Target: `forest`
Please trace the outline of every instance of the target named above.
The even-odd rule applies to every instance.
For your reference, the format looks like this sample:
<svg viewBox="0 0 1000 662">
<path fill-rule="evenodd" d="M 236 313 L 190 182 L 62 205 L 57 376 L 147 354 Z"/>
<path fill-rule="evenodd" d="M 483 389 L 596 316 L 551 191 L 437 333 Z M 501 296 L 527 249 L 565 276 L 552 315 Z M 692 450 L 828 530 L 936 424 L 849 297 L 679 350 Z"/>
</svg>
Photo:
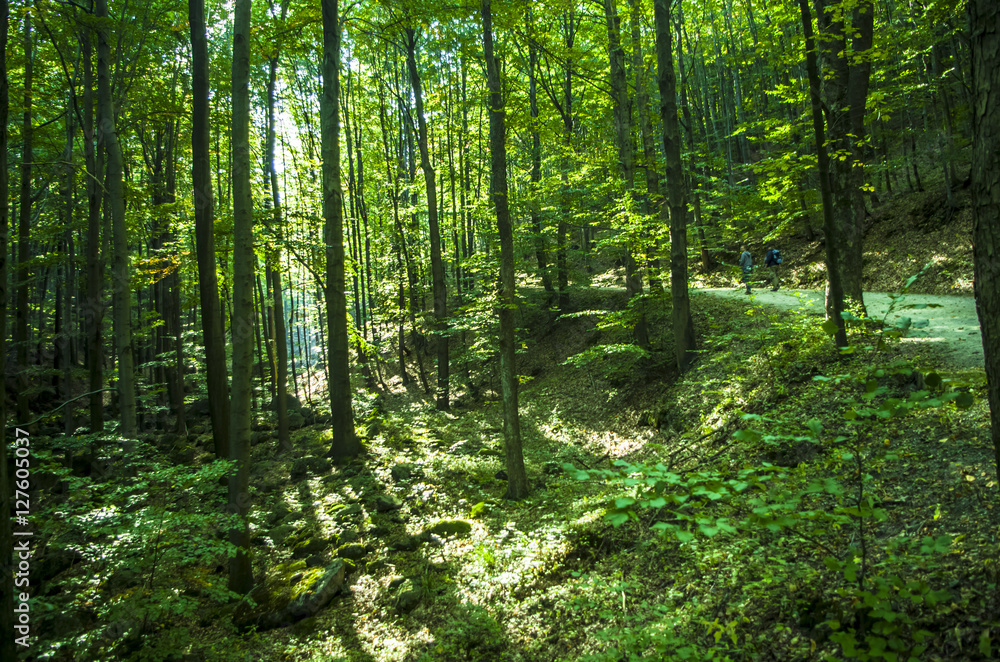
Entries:
<svg viewBox="0 0 1000 662">
<path fill-rule="evenodd" d="M 990 660 L 1000 657 L 1000 4 L 992 0 L 317 0 L 2 0 L 0 227 L 0 661 L 283 661 Z"/>
</svg>

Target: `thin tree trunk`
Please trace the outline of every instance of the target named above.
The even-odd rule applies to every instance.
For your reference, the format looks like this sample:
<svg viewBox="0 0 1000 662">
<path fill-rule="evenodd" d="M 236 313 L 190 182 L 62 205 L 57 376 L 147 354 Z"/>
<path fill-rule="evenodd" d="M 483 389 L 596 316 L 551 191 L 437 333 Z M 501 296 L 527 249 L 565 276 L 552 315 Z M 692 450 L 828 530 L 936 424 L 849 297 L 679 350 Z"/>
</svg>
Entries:
<svg viewBox="0 0 1000 662">
<path fill-rule="evenodd" d="M 32 100 L 33 88 L 33 66 L 31 14 L 24 13 L 23 44 L 25 56 L 23 90 L 22 154 L 19 211 L 17 253 L 15 325 L 15 341 L 16 359 L 18 368 L 16 402 L 18 417 L 21 421 L 27 421 L 29 417 L 27 394 L 29 323 L 28 316 L 29 312 L 28 303 L 29 296 L 30 222 L 32 206 L 31 188 L 33 153 Z"/>
<path fill-rule="evenodd" d="M 508 486 L 505 498 L 517 500 L 527 497 L 529 490 L 523 458 L 518 408 L 518 380 L 516 372 L 515 319 L 515 285 L 513 231 L 510 220 L 508 196 L 505 115 L 503 98 L 497 62 L 494 57 L 490 0 L 482 0 L 483 41 L 490 98 L 489 104 L 491 171 L 491 191 L 495 207 L 500 244 L 500 282 L 499 315 L 501 332 L 500 365 L 504 420 L 505 452 Z"/>
<path fill-rule="evenodd" d="M 104 312 L 103 291 L 104 269 L 100 255 L 101 243 L 101 219 L 102 197 L 98 174 L 103 168 L 103 156 L 95 148 L 95 136 L 93 92 L 94 88 L 92 53 L 92 32 L 88 29 L 82 29 L 80 35 L 84 68 L 83 122 L 84 148 L 87 177 L 88 216 L 86 254 L 87 276 L 86 313 L 87 341 L 87 361 L 90 397 L 89 402 L 90 431 L 94 433 L 103 431 L 104 423 L 103 398 L 103 320 Z"/>
<path fill-rule="evenodd" d="M 826 149 L 825 134 L 820 93 L 820 82 L 808 0 L 799 0 L 800 9 L 805 39 L 805 47 L 812 113 L 817 152 L 824 222 L 826 257 L 828 280 L 826 300 L 827 320 L 833 320 L 836 325 L 835 341 L 838 347 L 847 347 L 845 324 L 841 314 L 844 308 L 844 293 L 840 275 L 841 264 L 838 253 L 838 243 L 835 238 L 837 228 L 834 216 L 834 207 L 830 181 L 829 158 Z"/>
<path fill-rule="evenodd" d="M 193 119 L 192 136 L 192 176 L 194 200 L 196 246 L 199 278 L 199 289 L 207 379 L 207 390 L 216 456 L 227 460 L 229 456 L 229 394 L 222 317 L 217 276 L 214 231 L 214 201 L 210 158 L 209 65 L 205 23 L 204 0 L 189 0 L 189 21 L 191 26 Z"/>
<path fill-rule="evenodd" d="M 406 33 L 407 57 L 407 66 L 413 91 L 418 133 L 418 144 L 421 168 L 424 174 L 427 199 L 428 225 L 429 231 L 433 300 L 436 329 L 439 333 L 436 339 L 438 368 L 437 372 L 436 405 L 438 410 L 447 410 L 449 406 L 449 342 L 446 334 L 447 296 L 441 247 L 441 238 L 439 229 L 435 173 L 430 161 L 427 132 L 426 120 L 424 115 L 422 85 L 416 62 L 416 36 L 414 28 L 407 28 Z"/>
<path fill-rule="evenodd" d="M 343 214 L 343 193 L 341 188 L 339 99 L 341 94 L 339 80 L 341 31 L 338 0 L 321 0 L 324 44 L 322 71 L 323 91 L 321 98 L 321 140 L 322 144 L 324 243 L 326 247 L 326 307 L 329 342 L 327 362 L 333 433 L 330 455 L 336 459 L 352 456 L 361 451 L 354 429 L 347 324 Z"/>
<path fill-rule="evenodd" d="M 250 129 L 249 55 L 250 45 L 251 0 L 236 0 L 234 8 L 232 79 L 232 130 L 233 172 L 232 181 L 233 203 L 233 239 L 232 384 L 230 443 L 230 459 L 237 463 L 229 481 L 229 510 L 239 516 L 239 522 L 230 531 L 230 542 L 236 550 L 229 563 L 229 589 L 241 595 L 248 593 L 253 587 L 253 574 L 250 556 L 249 497 L 250 448 L 253 330 L 253 289 L 255 258 L 253 250 L 253 219 L 249 133 Z"/>
<path fill-rule="evenodd" d="M 6 377 L 6 347 L 8 283 L 7 262 L 9 223 L 8 213 L 9 177 L 8 168 L 4 167 L 0 169 L 0 376 Z M 12 567 L 14 546 L 11 510 L 13 492 L 8 471 L 7 447 L 8 443 L 6 438 L 0 445 L 0 551 L 0 567 Z M 0 659 L 16 660 L 16 639 L 14 601 L 14 573 L 6 570 L 0 574 L 0 650 Z M 9 110 L 9 86 L 6 57 L 0 66 L 0 117 L 5 118 L 0 130 L 0 158 L 9 164 L 7 124 L 6 120 Z M 3 0 L 0 10 L 0 52 L 6 53 L 9 18 L 9 1 Z M 0 397 L 0 429 L 6 434 L 7 405 L 5 392 L 4 397 Z M 25 634 L 29 631 L 28 626 L 24 626 Z"/>
<path fill-rule="evenodd" d="M 131 323 L 131 291 L 130 284 L 131 270 L 125 212 L 122 153 L 117 138 L 117 132 L 112 104 L 110 48 L 107 29 L 98 29 L 98 97 L 99 119 L 98 125 L 107 154 L 107 178 L 105 183 L 111 215 L 113 248 L 112 267 L 112 301 L 114 316 L 114 332 L 118 369 L 118 391 L 122 434 L 127 438 L 134 437 L 137 431 L 136 404 L 136 390 Z M 97 18 L 108 18 L 107 0 L 96 0 Z"/>
<path fill-rule="evenodd" d="M 687 264 L 687 208 L 680 145 L 680 130 L 676 104 L 676 83 L 672 55 L 672 34 L 670 22 L 670 11 L 672 0 L 654 0 L 654 17 L 656 36 L 658 83 L 660 94 L 660 112 L 663 129 L 664 152 L 666 156 L 665 171 L 666 179 L 670 184 L 667 196 L 671 245 L 671 293 L 674 348 L 678 369 L 683 372 L 695 357 L 696 345 L 688 291 Z"/>
</svg>

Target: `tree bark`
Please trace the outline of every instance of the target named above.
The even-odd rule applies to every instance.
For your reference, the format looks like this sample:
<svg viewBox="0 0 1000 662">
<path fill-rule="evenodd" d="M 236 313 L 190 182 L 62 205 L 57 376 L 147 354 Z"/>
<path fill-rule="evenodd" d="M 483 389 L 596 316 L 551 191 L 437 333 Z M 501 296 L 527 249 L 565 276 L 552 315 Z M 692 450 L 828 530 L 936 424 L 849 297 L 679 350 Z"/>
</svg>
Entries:
<svg viewBox="0 0 1000 662">
<path fill-rule="evenodd" d="M 122 434 L 128 438 L 135 437 L 137 430 L 136 405 L 136 390 L 131 323 L 130 259 L 125 212 L 122 153 L 118 140 L 112 103 L 110 49 L 107 29 L 101 27 L 98 31 L 98 128 L 105 147 L 107 160 L 107 174 L 105 186 L 111 218 L 112 236 L 112 303 L 114 315 L 114 333 L 118 370 L 118 391 Z M 108 18 L 107 0 L 97 0 L 96 11 L 98 18 Z"/>
<path fill-rule="evenodd" d="M 21 421 L 27 421 L 29 416 L 27 394 L 29 323 L 28 317 L 29 281 L 31 275 L 29 270 L 30 248 L 30 220 L 32 204 L 31 189 L 33 154 L 32 100 L 33 88 L 33 66 L 31 12 L 24 15 L 23 44 L 25 58 L 23 88 L 22 154 L 18 228 L 16 282 L 15 323 L 14 335 L 16 358 L 18 368 L 16 402 L 18 416 Z"/>
<path fill-rule="evenodd" d="M 0 445 L 0 566 L 4 569 L 0 576 L 0 659 L 16 660 L 15 634 L 14 591 L 14 573 L 8 569 L 13 567 L 14 544 L 11 511 L 13 492 L 8 471 L 7 449 L 8 441 L 6 437 Z M 6 345 L 8 290 L 7 267 L 9 220 L 8 215 L 9 174 L 6 166 L 0 169 L 0 377 L 5 383 L 6 367 Z M 5 164 L 9 163 L 8 147 L 7 118 L 9 110 L 9 87 L 6 56 L 0 64 L 0 118 L 5 118 L 0 129 L 0 156 Z M 9 0 L 3 0 L 0 10 L 0 52 L 6 53 L 9 18 Z M 6 386 L 0 401 L 0 429 L 6 434 L 7 405 L 6 400 Z"/>
<path fill-rule="evenodd" d="M 836 241 L 838 257 L 841 261 L 840 276 L 845 296 L 864 310 L 862 277 L 863 271 L 862 251 L 865 214 L 863 191 L 864 179 L 862 146 L 866 134 L 864 121 L 871 66 L 869 58 L 856 56 L 871 49 L 873 40 L 874 8 L 871 0 L 849 3 L 844 0 L 816 0 L 818 31 L 821 37 L 817 43 L 824 67 L 822 78 L 828 124 L 827 138 L 830 150 L 840 156 L 831 161 L 830 181 L 838 231 L 834 237 L 828 235 L 827 242 Z"/>
<path fill-rule="evenodd" d="M 812 116 L 816 143 L 824 222 L 827 276 L 826 312 L 828 320 L 833 320 L 837 327 L 835 334 L 835 342 L 838 347 L 847 347 L 845 324 L 841 314 L 844 304 L 844 291 L 841 279 L 841 264 L 836 236 L 838 230 L 834 216 L 834 207 L 829 166 L 829 159 L 826 148 L 822 103 L 820 95 L 820 82 L 808 0 L 799 0 L 804 34 L 807 71 L 809 81 Z"/>
<path fill-rule="evenodd" d="M 418 133 L 418 144 L 421 168 L 424 174 L 427 199 L 428 227 L 429 231 L 434 316 L 439 334 L 436 339 L 438 368 L 436 395 L 436 405 L 438 410 L 447 410 L 449 406 L 449 347 L 448 336 L 441 332 L 446 332 L 447 298 L 438 219 L 437 199 L 435 173 L 430 161 L 428 145 L 427 129 L 423 105 L 422 85 L 416 62 L 416 34 L 414 28 L 406 28 L 407 65 L 413 91 Z"/>
<path fill-rule="evenodd" d="M 251 184 L 249 63 L 251 0 L 235 0 L 234 16 L 232 83 L 232 135 L 233 169 L 232 184 L 234 220 L 233 239 L 232 377 L 232 391 L 230 423 L 230 459 L 236 462 L 235 470 L 229 480 L 229 511 L 239 515 L 240 521 L 230 532 L 230 541 L 236 550 L 229 564 L 229 589 L 241 595 L 248 593 L 254 586 L 250 555 L 249 502 L 250 443 L 253 336 L 253 287 L 255 259 L 253 248 L 253 214 Z"/>
<path fill-rule="evenodd" d="M 997 473 L 1000 478 L 1000 219 L 1000 109 L 1000 7 L 992 0 L 969 0 L 968 7 L 972 52 L 972 89 L 974 102 L 972 108 L 973 142 L 971 177 L 972 181 L 973 231 L 975 283 L 977 310 L 981 326 L 991 419 L 991 428 Z"/>
<path fill-rule="evenodd" d="M 491 192 L 495 208 L 500 245 L 500 291 L 498 315 L 500 322 L 500 374 L 503 405 L 506 466 L 508 485 L 506 498 L 516 500 L 525 498 L 529 491 L 523 457 L 518 408 L 518 380 L 516 372 L 515 315 L 516 310 L 513 232 L 510 220 L 508 196 L 505 114 L 500 77 L 493 50 L 491 0 L 482 0 L 483 43 L 488 85 L 490 92 L 489 110 L 491 165 Z"/>
<path fill-rule="evenodd" d="M 355 434 L 351 390 L 348 340 L 343 215 L 343 194 L 341 181 L 339 109 L 340 87 L 339 75 L 341 31 L 338 0 L 321 0 L 324 49 L 322 70 L 323 88 L 321 99 L 321 147 L 323 191 L 324 241 L 326 248 L 326 309 L 329 341 L 328 345 L 327 362 L 333 433 L 330 455 L 337 460 L 360 453 L 360 444 Z"/>
<path fill-rule="evenodd" d="M 658 85 L 660 93 L 660 112 L 663 128 L 663 141 L 666 158 L 665 171 L 668 186 L 666 210 L 669 215 L 670 236 L 672 321 L 676 362 L 679 370 L 683 372 L 695 358 L 696 344 L 688 290 L 687 265 L 687 211 L 685 185 L 682 166 L 680 144 L 680 130 L 676 102 L 676 82 L 673 64 L 670 12 L 672 0 L 654 0 L 654 18 L 656 38 Z"/>
<path fill-rule="evenodd" d="M 92 58 L 92 35 L 90 29 L 82 29 L 80 35 L 84 73 L 83 123 L 85 162 L 87 174 L 88 219 L 87 228 L 86 260 L 87 268 L 86 322 L 87 332 L 87 361 L 90 397 L 89 402 L 90 429 L 92 433 L 103 431 L 104 423 L 103 400 L 103 327 L 104 307 L 103 294 L 104 266 L 100 253 L 102 241 L 101 232 L 101 218 L 102 196 L 98 173 L 103 169 L 103 158 L 95 148 L 95 134 L 93 92 L 94 88 Z"/>
<path fill-rule="evenodd" d="M 193 117 L 192 138 L 192 175 L 194 202 L 196 246 L 199 280 L 199 290 L 206 368 L 207 390 L 216 456 L 222 459 L 229 459 L 229 389 L 227 381 L 226 355 L 217 274 L 214 231 L 214 197 L 211 174 L 210 150 L 209 67 L 205 22 L 204 0 L 189 0 L 189 18 L 191 27 Z"/>
</svg>

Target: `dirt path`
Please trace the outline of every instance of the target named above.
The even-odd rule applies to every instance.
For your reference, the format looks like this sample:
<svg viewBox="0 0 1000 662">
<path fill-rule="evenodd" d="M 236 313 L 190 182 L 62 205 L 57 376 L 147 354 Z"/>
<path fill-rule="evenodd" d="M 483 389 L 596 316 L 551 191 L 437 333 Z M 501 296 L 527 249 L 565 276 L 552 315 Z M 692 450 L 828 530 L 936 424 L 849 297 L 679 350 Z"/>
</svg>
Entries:
<svg viewBox="0 0 1000 662">
<path fill-rule="evenodd" d="M 910 327 L 904 334 L 903 342 L 928 344 L 949 364 L 962 369 L 984 367 L 984 358 L 980 326 L 973 296 L 913 295 L 904 297 L 884 322 L 891 325 L 901 318 L 908 317 L 911 321 Z M 694 298 L 702 294 L 746 300 L 748 304 L 765 304 L 781 308 L 792 308 L 803 306 L 819 314 L 823 313 L 824 293 L 812 290 L 781 290 L 773 292 L 766 288 L 755 289 L 749 298 L 741 288 L 713 288 L 691 289 Z M 888 294 L 865 292 L 864 300 L 870 317 L 882 321 L 892 301 Z M 906 305 L 935 304 L 941 307 L 907 310 Z"/>
</svg>

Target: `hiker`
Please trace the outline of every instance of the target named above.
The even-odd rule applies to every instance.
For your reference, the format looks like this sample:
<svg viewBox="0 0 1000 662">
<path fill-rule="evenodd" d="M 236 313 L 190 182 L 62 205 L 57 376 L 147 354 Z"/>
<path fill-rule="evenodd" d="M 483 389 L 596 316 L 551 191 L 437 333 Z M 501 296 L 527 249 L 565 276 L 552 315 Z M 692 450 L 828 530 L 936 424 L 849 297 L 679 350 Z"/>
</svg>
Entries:
<svg viewBox="0 0 1000 662">
<path fill-rule="evenodd" d="M 750 277 L 753 265 L 753 259 L 745 244 L 740 247 L 742 251 L 740 258 L 739 263 L 742 270 L 743 278 L 742 282 L 746 285 L 746 294 L 751 295 Z"/>
<path fill-rule="evenodd" d="M 764 265 L 770 272 L 771 283 L 772 285 L 771 290 L 776 292 L 779 288 L 779 276 L 778 272 L 782 261 L 781 255 L 779 250 L 775 249 L 771 244 L 766 251 Z"/>
</svg>

